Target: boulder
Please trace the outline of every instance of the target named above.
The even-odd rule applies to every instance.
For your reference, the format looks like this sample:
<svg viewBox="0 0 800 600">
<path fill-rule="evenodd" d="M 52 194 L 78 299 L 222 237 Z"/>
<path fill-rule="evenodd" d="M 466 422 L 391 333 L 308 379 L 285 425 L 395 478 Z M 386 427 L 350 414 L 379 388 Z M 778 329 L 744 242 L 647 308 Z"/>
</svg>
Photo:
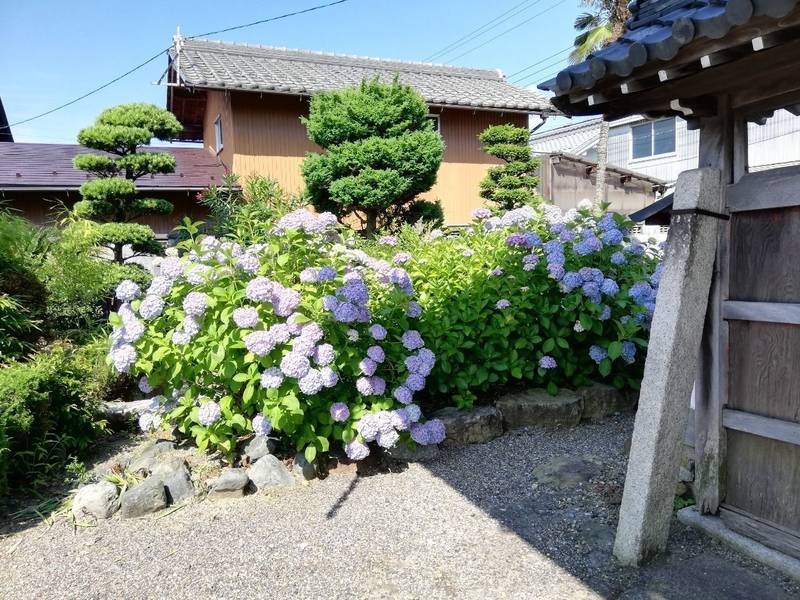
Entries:
<svg viewBox="0 0 800 600">
<path fill-rule="evenodd" d="M 560 489 L 572 488 L 582 483 L 586 483 L 599 474 L 602 464 L 593 456 L 577 456 L 565 455 L 556 457 L 547 462 L 540 465 L 533 470 L 533 476 L 537 483 Z"/>
<path fill-rule="evenodd" d="M 246 445 L 243 451 L 243 456 L 247 456 L 251 462 L 254 462 L 261 458 L 274 452 L 277 444 L 274 439 L 263 436 L 256 436 Z"/>
<path fill-rule="evenodd" d="M 259 491 L 279 487 L 283 487 L 295 485 L 296 481 L 284 464 L 277 458 L 270 454 L 258 459 L 247 472 L 247 475 Z"/>
<path fill-rule="evenodd" d="M 557 396 L 552 396 L 542 389 L 534 389 L 523 392 L 508 394 L 497 400 L 496 405 L 502 415 L 505 428 L 509 430 L 531 426 L 575 426 L 580 422 L 582 411 L 582 402 L 579 396 L 572 392 L 563 389 Z"/>
<path fill-rule="evenodd" d="M 250 481 L 248 476 L 244 469 L 238 468 L 233 468 L 224 470 L 214 484 L 208 496 L 213 499 L 224 498 L 235 498 L 243 496 Z"/>
<path fill-rule="evenodd" d="M 151 476 L 139 484 L 125 491 L 121 497 L 121 507 L 120 514 L 122 518 L 133 518 L 143 516 L 147 514 L 159 511 L 167 506 L 167 496 L 163 480 L 156 476 Z"/>
<path fill-rule="evenodd" d="M 316 463 L 309 463 L 306 459 L 303 453 L 297 453 L 294 458 L 293 467 L 293 474 L 305 480 L 310 480 L 316 478 L 317 474 Z"/>
<path fill-rule="evenodd" d="M 117 495 L 118 491 L 116 486 L 108 481 L 100 481 L 102 482 L 87 485 L 80 488 L 73 500 L 72 505 L 72 512 L 76 519 L 80 519 L 88 516 L 97 519 L 106 519 L 111 517 L 119 508 L 119 501 Z"/>
<path fill-rule="evenodd" d="M 144 446 L 134 457 L 128 466 L 128 469 L 134 472 L 149 474 L 152 470 L 156 462 L 157 458 L 175 449 L 175 443 L 170 441 L 162 440 L 158 441 L 154 441 Z"/>
<path fill-rule="evenodd" d="M 445 424 L 446 436 L 443 446 L 457 446 L 478 443 L 484 443 L 502 435 L 503 431 L 503 421 L 501 413 L 497 408 L 490 406 L 482 406 L 467 410 L 460 410 L 454 407 L 450 407 L 442 409 L 433 414 L 433 417 L 438 418 Z"/>
<path fill-rule="evenodd" d="M 618 390 L 611 385 L 595 383 L 590 386 L 579 388 L 577 394 L 583 402 L 583 409 L 582 418 L 585 420 L 601 418 L 616 413 L 634 411 L 638 396 Z"/>
<path fill-rule="evenodd" d="M 180 457 L 173 454 L 163 454 L 155 459 L 151 472 L 151 477 L 157 477 L 162 480 L 167 494 L 167 499 L 170 504 L 175 504 L 194 497 L 195 493 L 194 487 L 184 460 Z"/>
</svg>

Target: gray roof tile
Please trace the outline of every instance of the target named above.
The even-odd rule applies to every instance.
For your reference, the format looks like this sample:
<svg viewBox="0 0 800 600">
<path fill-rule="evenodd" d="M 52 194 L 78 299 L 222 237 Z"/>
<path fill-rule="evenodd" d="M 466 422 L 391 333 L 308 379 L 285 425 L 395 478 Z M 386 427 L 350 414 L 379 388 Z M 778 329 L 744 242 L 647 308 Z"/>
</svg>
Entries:
<svg viewBox="0 0 800 600">
<path fill-rule="evenodd" d="M 363 80 L 377 77 L 388 82 L 397 74 L 401 82 L 418 90 L 428 103 L 500 110 L 504 109 L 534 112 L 557 112 L 546 97 L 535 91 L 519 88 L 508 83 L 500 71 L 331 54 L 310 51 L 227 43 L 197 39 L 182 39 L 180 43 L 180 74 L 182 82 L 188 86 L 210 88 L 239 89 L 252 91 L 308 94 L 357 85 Z M 170 51 L 170 59 L 176 61 L 177 51 L 175 45 Z"/>
</svg>

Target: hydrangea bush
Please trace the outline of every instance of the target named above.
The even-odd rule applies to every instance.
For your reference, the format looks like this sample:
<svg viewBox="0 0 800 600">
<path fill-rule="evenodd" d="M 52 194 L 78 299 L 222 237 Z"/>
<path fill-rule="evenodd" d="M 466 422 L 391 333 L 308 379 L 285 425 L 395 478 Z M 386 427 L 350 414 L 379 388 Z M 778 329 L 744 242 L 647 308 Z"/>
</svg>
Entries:
<svg viewBox="0 0 800 600">
<path fill-rule="evenodd" d="M 135 376 L 143 393 L 152 394 L 151 409 L 139 422 L 144 430 L 169 426 L 195 438 L 199 448 L 213 447 L 230 457 L 240 436 L 282 433 L 311 462 L 319 452 L 327 452 L 334 441 L 342 444 L 350 458 L 360 460 L 368 455 L 370 441 L 387 449 L 399 443 L 431 444 L 440 442 L 445 434 L 440 420 L 424 421 L 413 397 L 423 390 L 437 360 L 417 326 L 422 313 L 411 277 L 402 266 L 373 258 L 355 247 L 354 238 L 338 229 L 335 216 L 298 210 L 283 217 L 261 243 L 248 247 L 212 237 L 197 236 L 198 224 L 184 224 L 188 239 L 180 244 L 183 257 L 169 256 L 160 263 L 159 272 L 145 291 L 129 280 L 121 283 L 116 291 L 121 307 L 111 317 L 113 328 L 109 358 L 118 371 Z"/>
<path fill-rule="evenodd" d="M 599 379 L 620 387 L 637 388 L 640 381 L 649 322 L 653 312 L 660 273 L 658 246 L 636 242 L 629 235 L 633 224 L 624 217 L 589 206 L 564 212 L 549 204 L 537 209 L 527 206 L 496 216 L 487 209 L 476 209 L 474 225 L 455 236 L 408 227 L 391 241 L 379 240 L 372 252 L 405 267 L 416 283 L 421 318 L 418 329 L 437 358 L 428 390 L 464 407 L 471 404 L 478 393 L 516 381 L 532 382 L 556 393 L 559 386 L 577 387 Z"/>
</svg>

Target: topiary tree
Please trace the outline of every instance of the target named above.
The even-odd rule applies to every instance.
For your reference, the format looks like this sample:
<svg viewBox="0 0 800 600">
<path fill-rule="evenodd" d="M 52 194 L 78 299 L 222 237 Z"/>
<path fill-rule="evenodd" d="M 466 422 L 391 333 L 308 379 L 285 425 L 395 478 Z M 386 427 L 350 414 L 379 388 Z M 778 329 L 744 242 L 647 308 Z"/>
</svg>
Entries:
<svg viewBox="0 0 800 600">
<path fill-rule="evenodd" d="M 311 203 L 319 210 L 332 212 L 340 218 L 355 214 L 361 221 L 367 235 L 373 235 L 382 224 L 382 216 L 389 211 L 393 213 L 433 186 L 443 156 L 444 144 L 426 117 L 428 109 L 424 99 L 410 87 L 401 84 L 396 80 L 389 85 L 376 80 L 363 82 L 360 87 L 316 94 L 311 101 L 309 117 L 303 119 L 311 140 L 327 151 L 323 154 L 308 153 L 301 167 Z"/>
<path fill-rule="evenodd" d="M 109 154 L 81 154 L 74 158 L 74 168 L 92 173 L 96 178 L 83 184 L 80 189 L 82 200 L 74 205 L 77 216 L 101 223 L 92 230 L 94 244 L 112 250 L 115 262 L 123 264 L 123 248 L 129 244 L 134 253 L 131 257 L 146 253 L 160 254 L 162 250 L 151 227 L 130 221 L 145 215 L 164 215 L 172 213 L 173 205 L 166 200 L 153 198 L 137 198 L 135 180 L 146 175 L 172 173 L 175 169 L 175 157 L 170 153 L 141 151 L 153 138 L 164 139 L 173 138 L 183 127 L 170 112 L 150 104 L 132 103 L 109 108 L 99 115 L 93 126 L 80 130 L 77 142 L 88 148 L 104 151 Z"/>
<path fill-rule="evenodd" d="M 490 168 L 486 177 L 480 184 L 480 195 L 485 199 L 493 202 L 503 209 L 508 210 L 527 205 L 536 205 L 542 201 L 537 192 L 539 178 L 535 175 L 540 162 L 533 158 L 529 144 L 529 132 L 527 128 L 507 124 L 489 127 L 478 136 L 485 152 L 492 156 L 504 160 L 506 164 Z"/>
</svg>

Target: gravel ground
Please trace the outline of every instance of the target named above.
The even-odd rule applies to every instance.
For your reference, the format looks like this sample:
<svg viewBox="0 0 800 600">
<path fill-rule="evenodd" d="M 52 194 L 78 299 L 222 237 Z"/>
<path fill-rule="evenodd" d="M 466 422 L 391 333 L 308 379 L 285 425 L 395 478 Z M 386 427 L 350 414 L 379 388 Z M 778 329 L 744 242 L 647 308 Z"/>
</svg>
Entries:
<svg viewBox="0 0 800 600">
<path fill-rule="evenodd" d="M 203 501 L 163 516 L 127 521 L 116 519 L 76 531 L 65 521 L 31 527 L 0 540 L 0 596 L 4 598 L 331 598 L 625 598 L 779 599 L 800 597 L 800 590 L 774 572 L 750 562 L 674 521 L 669 554 L 639 570 L 619 568 L 610 556 L 625 464 L 623 449 L 632 428 L 632 416 L 621 416 L 567 430 L 528 430 L 506 435 L 487 444 L 445 451 L 428 466 L 415 464 L 367 476 L 342 473 L 276 495 L 256 495 L 224 503 Z M 589 482 L 562 490 L 534 481 L 532 470 L 559 455 L 588 456 L 600 463 Z"/>
</svg>

